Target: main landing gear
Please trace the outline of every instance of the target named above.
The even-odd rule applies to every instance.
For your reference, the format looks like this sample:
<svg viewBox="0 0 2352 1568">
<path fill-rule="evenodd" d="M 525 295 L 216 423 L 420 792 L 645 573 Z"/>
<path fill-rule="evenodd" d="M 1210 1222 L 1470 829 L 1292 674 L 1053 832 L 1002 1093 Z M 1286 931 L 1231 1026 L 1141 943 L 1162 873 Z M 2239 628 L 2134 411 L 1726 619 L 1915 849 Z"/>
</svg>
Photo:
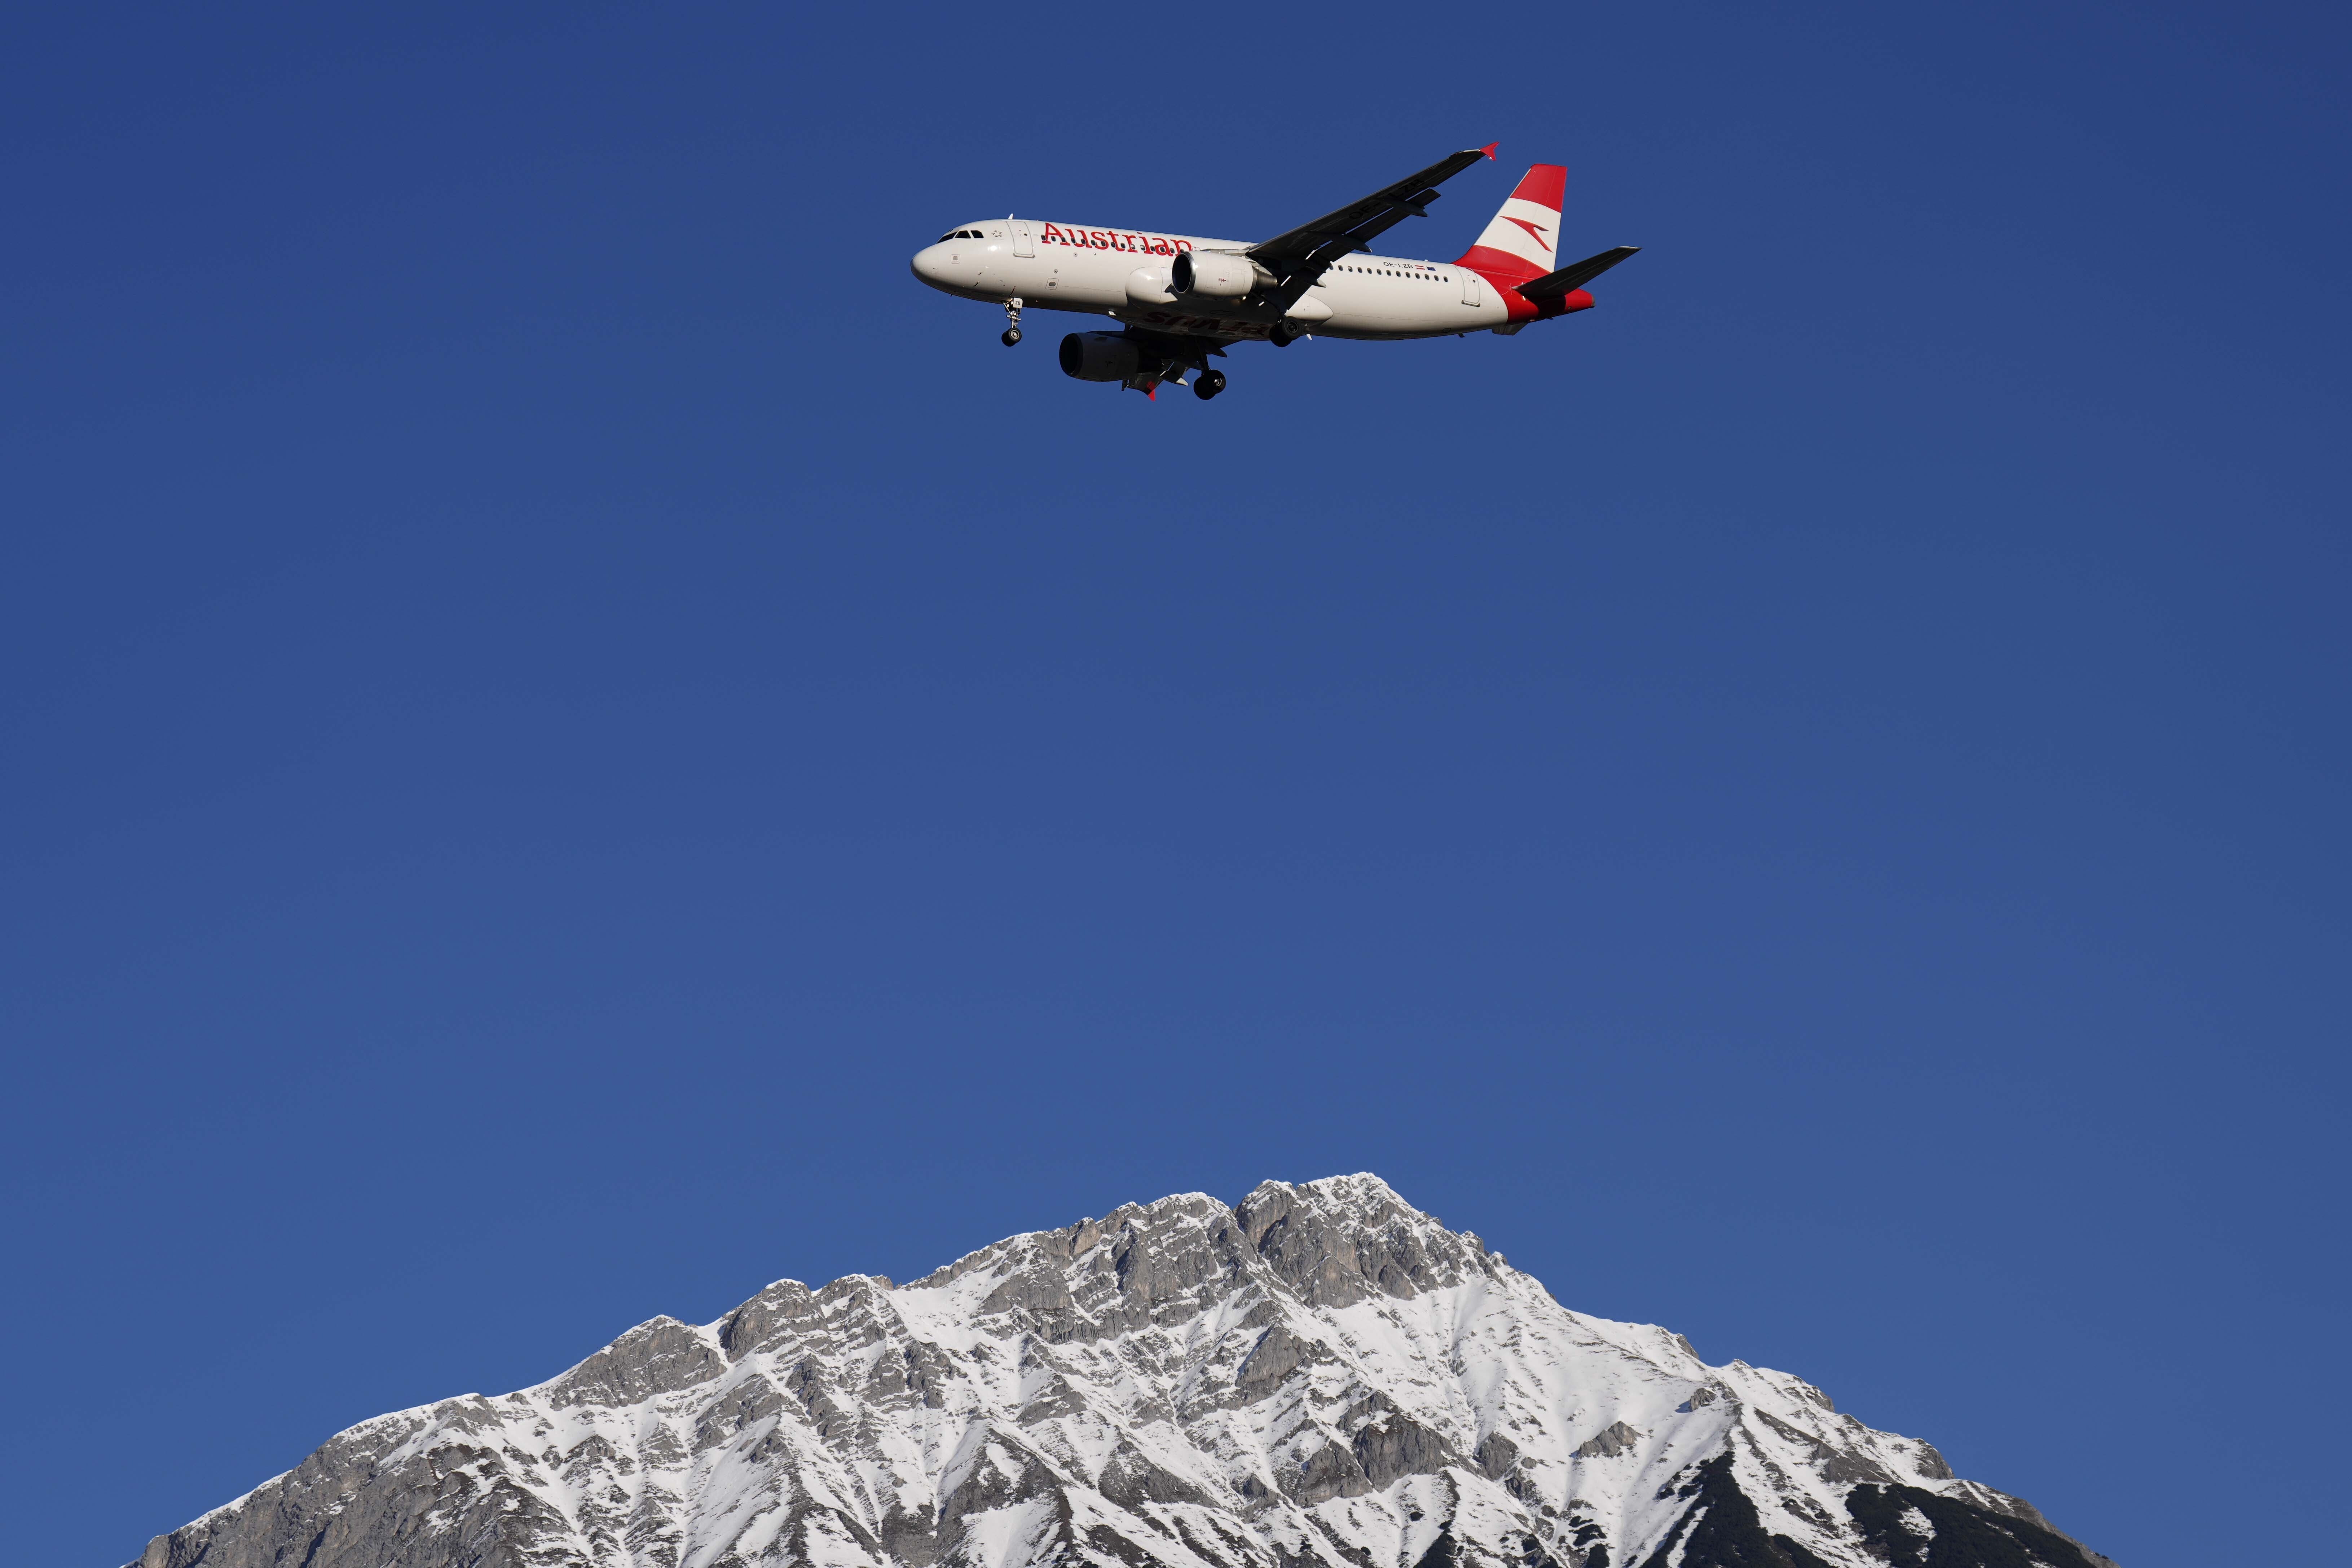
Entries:
<svg viewBox="0 0 2352 1568">
<path fill-rule="evenodd" d="M 1212 368 L 1203 370 L 1194 380 L 1193 390 L 1196 396 L 1204 401 L 1212 399 L 1220 394 L 1226 387 L 1226 377 L 1221 371 Z"/>
<path fill-rule="evenodd" d="M 1007 330 L 1000 336 L 1003 346 L 1012 347 L 1023 341 L 1020 322 L 1023 300 L 1016 296 L 1006 302 L 1005 309 L 1009 324 Z"/>
<path fill-rule="evenodd" d="M 1298 334 L 1286 326 L 1277 323 L 1268 331 L 1268 341 L 1278 348 L 1286 348 L 1297 340 Z"/>
</svg>

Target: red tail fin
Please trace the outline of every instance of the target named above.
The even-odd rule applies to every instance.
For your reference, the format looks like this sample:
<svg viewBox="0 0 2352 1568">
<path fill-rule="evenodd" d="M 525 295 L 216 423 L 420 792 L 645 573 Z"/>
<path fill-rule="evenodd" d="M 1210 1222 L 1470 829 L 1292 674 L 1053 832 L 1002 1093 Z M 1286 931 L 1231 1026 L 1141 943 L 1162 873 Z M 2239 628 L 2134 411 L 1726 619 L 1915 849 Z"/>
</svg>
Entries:
<svg viewBox="0 0 2352 1568">
<path fill-rule="evenodd" d="M 1475 243 L 1457 263 L 1505 285 L 1541 276 L 1554 270 L 1566 171 L 1562 165 L 1533 164 Z"/>
</svg>

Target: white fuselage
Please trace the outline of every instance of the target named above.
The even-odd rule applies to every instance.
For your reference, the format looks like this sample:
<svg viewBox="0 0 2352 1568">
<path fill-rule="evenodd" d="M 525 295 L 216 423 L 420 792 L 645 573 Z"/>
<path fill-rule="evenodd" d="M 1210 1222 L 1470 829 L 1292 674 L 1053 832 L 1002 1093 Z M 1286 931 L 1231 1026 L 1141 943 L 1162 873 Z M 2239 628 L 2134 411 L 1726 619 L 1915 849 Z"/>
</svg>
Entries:
<svg viewBox="0 0 2352 1568">
<path fill-rule="evenodd" d="M 1009 218 L 968 223 L 914 256 L 911 269 L 925 283 L 959 297 L 1001 303 L 1018 299 L 1026 307 L 1104 314 L 1136 326 L 1169 333 L 1262 338 L 1278 322 L 1296 333 L 1377 341 L 1451 335 L 1507 325 L 1510 313 L 1492 285 L 1467 268 L 1361 253 L 1343 258 L 1279 318 L 1263 300 L 1176 296 L 1170 289 L 1169 265 L 1180 251 L 1239 254 L 1247 243 L 1142 230 L 1108 229 Z"/>
</svg>

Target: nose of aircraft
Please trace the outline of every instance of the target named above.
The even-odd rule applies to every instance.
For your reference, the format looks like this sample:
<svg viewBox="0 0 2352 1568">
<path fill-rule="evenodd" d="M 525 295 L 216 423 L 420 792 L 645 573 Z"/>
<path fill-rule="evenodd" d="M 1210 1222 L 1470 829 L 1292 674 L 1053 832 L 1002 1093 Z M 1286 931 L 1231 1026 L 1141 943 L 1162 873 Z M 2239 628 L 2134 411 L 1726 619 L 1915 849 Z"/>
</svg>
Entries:
<svg viewBox="0 0 2352 1568">
<path fill-rule="evenodd" d="M 927 282 L 936 283 L 941 279 L 944 272 L 944 247 L 937 243 L 918 251 L 913 257 L 910 264 L 914 276 Z"/>
</svg>

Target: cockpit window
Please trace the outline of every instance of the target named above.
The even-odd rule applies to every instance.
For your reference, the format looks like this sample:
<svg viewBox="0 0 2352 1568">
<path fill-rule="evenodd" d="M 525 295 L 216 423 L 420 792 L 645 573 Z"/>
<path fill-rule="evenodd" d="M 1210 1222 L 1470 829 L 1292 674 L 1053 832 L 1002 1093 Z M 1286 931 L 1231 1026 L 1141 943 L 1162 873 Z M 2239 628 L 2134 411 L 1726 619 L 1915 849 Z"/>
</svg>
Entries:
<svg viewBox="0 0 2352 1568">
<path fill-rule="evenodd" d="M 950 232 L 940 237 L 940 242 L 943 243 L 949 240 L 960 237 L 960 232 Z"/>
</svg>

